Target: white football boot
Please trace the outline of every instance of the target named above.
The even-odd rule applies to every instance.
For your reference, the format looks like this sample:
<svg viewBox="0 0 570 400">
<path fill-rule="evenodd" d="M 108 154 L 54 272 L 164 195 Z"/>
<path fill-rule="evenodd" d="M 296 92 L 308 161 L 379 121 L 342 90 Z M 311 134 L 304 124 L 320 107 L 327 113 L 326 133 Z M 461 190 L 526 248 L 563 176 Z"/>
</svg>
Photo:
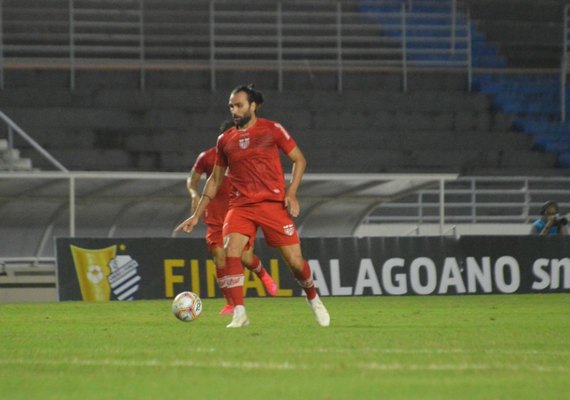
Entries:
<svg viewBox="0 0 570 400">
<path fill-rule="evenodd" d="M 243 305 L 238 305 L 234 307 L 233 318 L 231 322 L 231 323 L 227 325 L 227 328 L 238 328 L 245 327 L 249 325 L 249 320 L 246 313 L 245 308 Z"/>
<path fill-rule="evenodd" d="M 330 325 L 330 316 L 328 311 L 325 306 L 320 299 L 321 298 L 317 295 L 313 300 L 307 300 L 312 309 L 314 315 L 316 319 L 320 326 L 327 327 Z"/>
</svg>

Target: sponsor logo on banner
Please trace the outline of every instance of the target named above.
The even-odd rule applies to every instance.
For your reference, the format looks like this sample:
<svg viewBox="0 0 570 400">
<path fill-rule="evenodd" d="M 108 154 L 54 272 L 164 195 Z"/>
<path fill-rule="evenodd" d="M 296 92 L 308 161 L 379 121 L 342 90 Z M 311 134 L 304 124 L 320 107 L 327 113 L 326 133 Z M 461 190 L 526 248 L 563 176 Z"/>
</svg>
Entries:
<svg viewBox="0 0 570 400">
<path fill-rule="evenodd" d="M 117 246 L 115 245 L 104 248 L 96 249 L 88 249 L 70 245 L 71 252 L 73 257 L 74 265 L 83 300 L 88 301 L 106 301 L 111 300 L 111 292 L 117 300 L 133 300 L 139 288 L 138 284 L 141 278 L 137 271 L 139 264 L 128 255 L 117 255 Z"/>
<path fill-rule="evenodd" d="M 109 283 L 112 289 L 114 294 L 118 300 L 133 300 L 135 294 L 139 288 L 139 282 L 141 278 L 137 270 L 139 266 L 138 262 L 134 260 L 128 255 L 118 255 L 109 264 L 112 271 L 108 278 Z"/>
</svg>

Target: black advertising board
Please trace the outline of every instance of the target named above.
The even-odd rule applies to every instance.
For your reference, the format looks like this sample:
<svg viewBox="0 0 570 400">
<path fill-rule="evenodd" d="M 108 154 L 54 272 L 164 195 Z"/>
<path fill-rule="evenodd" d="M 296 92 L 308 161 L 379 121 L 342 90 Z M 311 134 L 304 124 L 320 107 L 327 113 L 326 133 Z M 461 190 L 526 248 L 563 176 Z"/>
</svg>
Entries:
<svg viewBox="0 0 570 400">
<path fill-rule="evenodd" d="M 560 237 L 506 236 L 466 236 L 458 239 L 449 237 L 378 237 L 356 238 L 304 238 L 302 242 L 303 254 L 310 264 L 315 282 L 321 296 L 424 295 L 539 293 L 570 292 L 570 238 Z M 83 300 L 95 301 L 172 298 L 181 291 L 191 290 L 205 298 L 222 296 L 215 282 L 215 267 L 208 253 L 203 238 L 57 238 L 56 245 L 58 272 L 58 288 L 60 300 Z M 257 239 L 255 251 L 279 285 L 278 296 L 301 296 L 302 292 L 276 250 L 267 247 L 262 239 Z M 245 289 L 247 296 L 266 296 L 265 290 L 255 275 L 246 270 Z"/>
</svg>

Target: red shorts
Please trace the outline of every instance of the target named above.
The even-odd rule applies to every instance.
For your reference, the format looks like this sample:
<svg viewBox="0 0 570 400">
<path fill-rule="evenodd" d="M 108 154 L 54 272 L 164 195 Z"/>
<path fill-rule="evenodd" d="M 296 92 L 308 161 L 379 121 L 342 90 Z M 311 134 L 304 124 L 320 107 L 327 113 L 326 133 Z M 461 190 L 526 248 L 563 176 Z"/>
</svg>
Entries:
<svg viewBox="0 0 570 400">
<path fill-rule="evenodd" d="M 222 226 L 221 224 L 209 224 L 207 226 L 206 237 L 206 241 L 209 252 L 213 255 L 213 250 L 218 247 L 220 248 L 224 248 L 224 238 Z M 245 248 L 246 251 L 253 247 L 255 238 L 255 237 L 250 237 L 249 241 Z"/>
<path fill-rule="evenodd" d="M 212 254 L 214 248 L 218 247 L 223 248 L 224 246 L 223 240 L 222 225 L 214 224 L 208 224 L 206 232 L 206 241 L 210 254 Z"/>
<path fill-rule="evenodd" d="M 257 229 L 261 228 L 269 246 L 278 247 L 296 244 L 300 243 L 296 227 L 286 208 L 282 202 L 265 201 L 263 202 L 251 204 L 230 208 L 226 216 L 223 231 L 224 236 L 233 233 L 239 233 L 250 237 L 250 242 L 256 235 Z"/>
</svg>

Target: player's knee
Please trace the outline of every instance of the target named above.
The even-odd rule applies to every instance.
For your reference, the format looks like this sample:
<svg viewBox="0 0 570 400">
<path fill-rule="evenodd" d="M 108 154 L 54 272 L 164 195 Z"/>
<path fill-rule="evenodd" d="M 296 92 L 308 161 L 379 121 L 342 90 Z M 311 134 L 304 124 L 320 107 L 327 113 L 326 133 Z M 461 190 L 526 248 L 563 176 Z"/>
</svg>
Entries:
<svg viewBox="0 0 570 400">
<path fill-rule="evenodd" d="M 211 252 L 212 258 L 217 268 L 224 268 L 225 266 L 225 253 L 222 247 L 215 247 Z"/>
<path fill-rule="evenodd" d="M 225 268 L 225 257 L 215 257 L 214 260 L 214 262 L 217 268 Z"/>
<path fill-rule="evenodd" d="M 225 249 L 226 256 L 229 257 L 237 257 L 241 258 L 242 256 L 242 249 L 238 247 L 234 246 L 227 246 Z"/>
</svg>

